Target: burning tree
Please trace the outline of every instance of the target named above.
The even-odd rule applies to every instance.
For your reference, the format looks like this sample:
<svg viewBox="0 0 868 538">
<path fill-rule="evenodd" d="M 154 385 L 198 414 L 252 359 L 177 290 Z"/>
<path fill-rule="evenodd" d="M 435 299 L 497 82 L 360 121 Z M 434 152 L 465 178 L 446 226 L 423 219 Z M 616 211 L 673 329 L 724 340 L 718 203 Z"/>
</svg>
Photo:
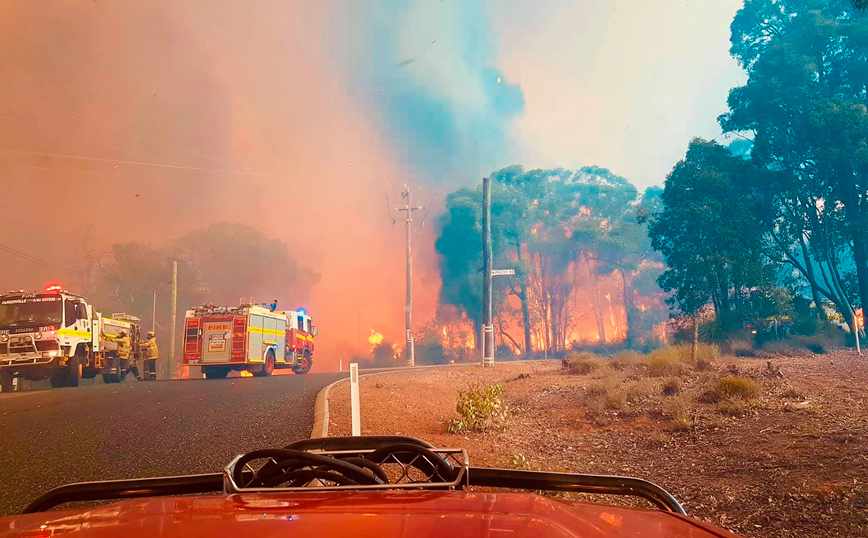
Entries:
<svg viewBox="0 0 868 538">
<path fill-rule="evenodd" d="M 497 326 L 505 343 L 503 318 L 519 311 L 524 342 L 520 347 L 523 352 L 545 351 L 556 354 L 567 350 L 573 341 L 595 341 L 603 344 L 623 341 L 631 335 L 630 317 L 635 313 L 637 292 L 630 284 L 645 261 L 656 259 L 645 232 L 645 225 L 637 221 L 638 191 L 625 179 L 601 168 L 587 167 L 574 171 L 559 169 L 526 171 L 519 165 L 493 172 L 492 207 L 492 233 L 497 267 L 516 269 L 516 277 L 495 280 L 494 300 L 498 313 Z M 478 335 L 481 312 L 481 191 L 463 188 L 447 196 L 447 212 L 440 220 L 440 234 L 436 246 L 441 255 L 441 302 L 454 306 L 467 317 Z M 588 314 L 593 316 L 595 330 L 587 334 Z M 519 346 L 510 335 L 511 345 Z"/>
</svg>

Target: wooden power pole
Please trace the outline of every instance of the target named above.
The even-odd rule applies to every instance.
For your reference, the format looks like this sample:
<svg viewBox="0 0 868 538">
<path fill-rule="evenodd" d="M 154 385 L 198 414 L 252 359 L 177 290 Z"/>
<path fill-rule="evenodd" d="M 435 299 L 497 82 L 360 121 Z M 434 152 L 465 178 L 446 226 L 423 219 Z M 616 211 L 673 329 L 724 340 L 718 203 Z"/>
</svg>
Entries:
<svg viewBox="0 0 868 538">
<path fill-rule="evenodd" d="M 405 222 L 406 238 L 406 300 L 404 308 L 405 312 L 406 337 L 405 350 L 404 350 L 406 365 L 411 366 L 415 366 L 415 360 L 414 339 L 412 331 L 412 257 L 411 244 L 412 212 L 424 209 L 422 206 L 414 206 L 412 200 L 412 191 L 409 186 L 405 184 L 401 194 L 404 201 L 404 207 L 399 207 L 395 209 L 399 212 L 405 212 L 404 218 Z"/>
<path fill-rule="evenodd" d="M 171 305 L 172 309 L 171 316 L 171 334 L 170 355 L 168 363 L 168 379 L 172 379 L 174 376 L 175 364 L 176 338 L 177 306 L 178 274 L 177 261 L 173 261 L 172 288 L 172 296 Z"/>
<path fill-rule="evenodd" d="M 491 183 L 490 178 L 483 178 L 482 234 L 483 254 L 483 275 L 482 314 L 483 318 L 482 329 L 482 366 L 494 366 L 494 337 L 492 297 L 492 284 L 493 254 L 491 236 Z"/>
</svg>

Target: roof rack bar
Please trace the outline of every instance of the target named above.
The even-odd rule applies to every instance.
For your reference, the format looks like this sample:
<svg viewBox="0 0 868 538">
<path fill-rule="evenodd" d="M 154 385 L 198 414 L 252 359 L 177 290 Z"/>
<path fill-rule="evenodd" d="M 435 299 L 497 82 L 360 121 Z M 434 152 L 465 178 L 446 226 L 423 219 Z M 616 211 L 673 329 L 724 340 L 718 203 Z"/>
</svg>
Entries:
<svg viewBox="0 0 868 538">
<path fill-rule="evenodd" d="M 615 476 L 575 474 L 471 467 L 468 470 L 468 481 L 471 486 L 494 487 L 516 489 L 538 490 L 634 496 L 644 498 L 664 510 L 686 515 L 685 511 L 678 501 L 666 490 L 650 482 L 641 479 Z"/>
</svg>

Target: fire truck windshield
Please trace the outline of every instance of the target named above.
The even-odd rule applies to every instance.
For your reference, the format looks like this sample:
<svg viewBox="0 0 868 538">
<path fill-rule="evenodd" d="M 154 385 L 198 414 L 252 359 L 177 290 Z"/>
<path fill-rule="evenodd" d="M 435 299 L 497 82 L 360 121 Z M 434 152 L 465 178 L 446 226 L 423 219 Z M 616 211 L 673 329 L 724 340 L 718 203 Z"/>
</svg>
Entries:
<svg viewBox="0 0 868 538">
<path fill-rule="evenodd" d="M 62 297 L 39 295 L 25 297 L 11 297 L 0 300 L 0 328 L 4 328 L 31 325 L 56 325 L 62 322 Z"/>
</svg>

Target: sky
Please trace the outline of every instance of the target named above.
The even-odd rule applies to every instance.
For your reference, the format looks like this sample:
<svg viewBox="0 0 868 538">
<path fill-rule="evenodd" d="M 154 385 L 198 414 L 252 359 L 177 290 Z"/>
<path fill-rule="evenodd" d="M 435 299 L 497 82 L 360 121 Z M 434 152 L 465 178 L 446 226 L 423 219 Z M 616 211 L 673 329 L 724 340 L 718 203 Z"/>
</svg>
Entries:
<svg viewBox="0 0 868 538">
<path fill-rule="evenodd" d="M 389 218 L 393 187 L 412 184 L 420 204 L 433 206 L 427 225 L 414 232 L 414 312 L 420 324 L 435 313 L 439 283 L 433 225 L 443 204 L 438 192 L 477 184 L 482 176 L 507 165 L 578 168 L 589 164 L 607 167 L 642 188 L 661 183 L 694 136 L 719 137 L 716 117 L 725 110 L 726 94 L 744 78 L 728 52 L 728 27 L 740 1 L 539 0 L 532 3 L 494 1 L 276 0 L 124 0 L 56 0 L 49 4 L 0 0 L 0 68 L 4 74 L 0 87 L 0 244 L 60 265 L 78 268 L 84 251 L 98 251 L 118 242 L 135 241 L 157 244 L 217 221 L 242 222 L 285 241 L 300 264 L 322 275 L 309 297 L 309 310 L 322 326 L 320 339 L 330 357 L 351 352 L 371 327 L 398 341 L 403 333 L 404 234 Z M 0 288 L 35 289 L 58 277 L 56 272 L 0 251 Z"/>
</svg>

